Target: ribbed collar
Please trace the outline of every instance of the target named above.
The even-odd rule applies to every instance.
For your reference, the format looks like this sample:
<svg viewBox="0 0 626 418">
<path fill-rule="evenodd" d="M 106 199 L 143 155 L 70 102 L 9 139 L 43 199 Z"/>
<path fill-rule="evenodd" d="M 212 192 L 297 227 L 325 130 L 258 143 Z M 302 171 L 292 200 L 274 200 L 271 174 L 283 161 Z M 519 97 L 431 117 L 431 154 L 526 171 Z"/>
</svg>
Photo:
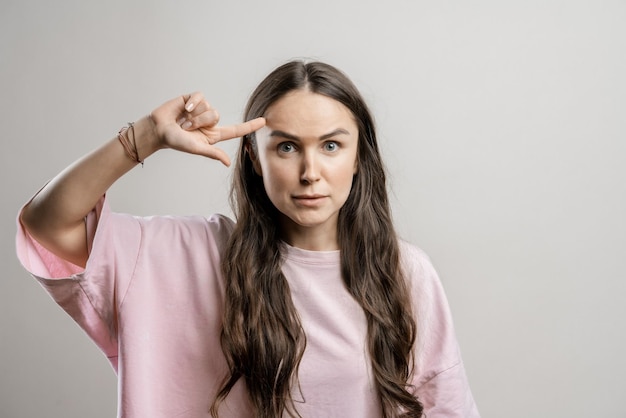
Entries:
<svg viewBox="0 0 626 418">
<path fill-rule="evenodd" d="M 292 246 L 284 242 L 283 241 L 284 251 L 284 255 L 286 259 L 297 262 L 307 264 L 325 265 L 340 264 L 340 250 L 324 251 L 316 251 L 306 250 Z"/>
</svg>

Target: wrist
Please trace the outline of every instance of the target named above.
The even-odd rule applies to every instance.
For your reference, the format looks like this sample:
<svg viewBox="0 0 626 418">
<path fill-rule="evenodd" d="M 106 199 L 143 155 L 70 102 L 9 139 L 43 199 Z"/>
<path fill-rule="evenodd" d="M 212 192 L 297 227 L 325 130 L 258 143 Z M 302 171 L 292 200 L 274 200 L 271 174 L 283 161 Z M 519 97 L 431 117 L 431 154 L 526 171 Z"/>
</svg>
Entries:
<svg viewBox="0 0 626 418">
<path fill-rule="evenodd" d="M 157 151 L 163 148 L 163 146 L 156 132 L 156 126 L 151 116 L 149 115 L 135 121 L 134 126 L 135 144 L 139 159 L 142 161 Z"/>
</svg>

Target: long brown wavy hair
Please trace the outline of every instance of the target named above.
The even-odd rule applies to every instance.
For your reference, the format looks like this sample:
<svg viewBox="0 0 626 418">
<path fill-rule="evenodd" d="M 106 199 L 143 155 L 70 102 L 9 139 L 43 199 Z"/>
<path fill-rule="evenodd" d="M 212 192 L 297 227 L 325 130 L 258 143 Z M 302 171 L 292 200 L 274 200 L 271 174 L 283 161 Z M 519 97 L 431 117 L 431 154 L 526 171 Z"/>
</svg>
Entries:
<svg viewBox="0 0 626 418">
<path fill-rule="evenodd" d="M 294 61 L 278 67 L 265 78 L 252 94 L 247 105 L 244 119 L 249 120 L 263 115 L 271 105 L 290 91 L 304 89 L 327 96 L 345 105 L 353 114 L 359 130 L 357 161 L 358 167 L 348 199 L 339 212 L 338 229 L 342 276 L 346 287 L 365 312 L 368 329 L 366 341 L 384 417 L 422 417 L 422 405 L 410 392 L 409 380 L 412 373 L 413 362 L 412 351 L 417 333 L 407 285 L 400 268 L 400 257 L 398 243 L 392 222 L 386 188 L 385 171 L 378 147 L 372 117 L 362 97 L 352 82 L 341 71 L 325 63 Z M 278 220 L 278 213 L 266 194 L 261 177 L 255 173 L 247 148 L 256 141 L 253 133 L 242 139 L 235 167 L 230 200 L 238 222 L 223 255 L 222 268 L 226 283 L 225 306 L 221 343 L 230 371 L 211 407 L 211 413 L 216 418 L 219 406 L 239 379 L 244 378 L 256 416 L 264 418 L 275 418 L 287 414 L 292 417 L 299 417 L 291 392 L 298 384 L 298 368 L 306 346 L 306 337 L 291 297 L 288 283 L 281 270 L 283 247 Z"/>
</svg>

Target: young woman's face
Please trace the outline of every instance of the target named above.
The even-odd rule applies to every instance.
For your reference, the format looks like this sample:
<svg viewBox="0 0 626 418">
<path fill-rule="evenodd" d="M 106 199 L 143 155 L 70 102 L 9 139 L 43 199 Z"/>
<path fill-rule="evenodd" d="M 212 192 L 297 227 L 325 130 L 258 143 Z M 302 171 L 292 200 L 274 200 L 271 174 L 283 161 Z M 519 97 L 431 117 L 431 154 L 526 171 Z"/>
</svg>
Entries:
<svg viewBox="0 0 626 418">
<path fill-rule="evenodd" d="M 334 99 L 304 90 L 296 90 L 288 94 L 271 105 L 265 113 L 267 125 L 257 132 L 256 155 L 253 159 L 256 172 L 262 176 L 267 195 L 281 214 L 281 225 L 284 239 L 291 245 L 306 249 L 317 250 L 337 249 L 337 228 L 338 212 L 347 200 L 357 168 L 358 128 L 350 110 Z"/>
</svg>

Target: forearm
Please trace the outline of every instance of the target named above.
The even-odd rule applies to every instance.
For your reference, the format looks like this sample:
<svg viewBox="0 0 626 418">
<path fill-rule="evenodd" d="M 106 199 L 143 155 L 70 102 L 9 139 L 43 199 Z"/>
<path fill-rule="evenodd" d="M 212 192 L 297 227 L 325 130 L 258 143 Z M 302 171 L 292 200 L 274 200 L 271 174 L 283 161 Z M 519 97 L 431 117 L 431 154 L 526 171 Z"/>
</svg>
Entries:
<svg viewBox="0 0 626 418">
<path fill-rule="evenodd" d="M 161 105 L 134 125 L 134 142 L 125 146 L 116 138 L 76 162 L 59 174 L 39 192 L 23 210 L 20 216 L 22 224 L 38 242 L 57 255 L 77 265 L 85 266 L 88 255 L 84 219 L 111 185 L 139 162 L 135 159 L 143 160 L 159 149 L 169 148 L 218 160 L 229 166 L 229 156 L 223 151 L 213 145 L 218 142 L 244 136 L 265 126 L 265 119 L 259 118 L 237 125 L 222 127 L 218 126 L 219 115 L 208 103 L 200 92 L 177 97 Z"/>
<path fill-rule="evenodd" d="M 53 179 L 31 200 L 21 213 L 21 221 L 25 228 L 43 245 L 56 254 L 79 265 L 83 265 L 87 257 L 86 235 L 84 225 L 84 219 L 112 184 L 137 164 L 126 153 L 116 136 L 99 148 L 72 164 Z M 150 118 L 143 118 L 134 125 L 135 141 L 140 158 L 144 159 L 160 148 L 155 132 L 154 126 Z"/>
</svg>

